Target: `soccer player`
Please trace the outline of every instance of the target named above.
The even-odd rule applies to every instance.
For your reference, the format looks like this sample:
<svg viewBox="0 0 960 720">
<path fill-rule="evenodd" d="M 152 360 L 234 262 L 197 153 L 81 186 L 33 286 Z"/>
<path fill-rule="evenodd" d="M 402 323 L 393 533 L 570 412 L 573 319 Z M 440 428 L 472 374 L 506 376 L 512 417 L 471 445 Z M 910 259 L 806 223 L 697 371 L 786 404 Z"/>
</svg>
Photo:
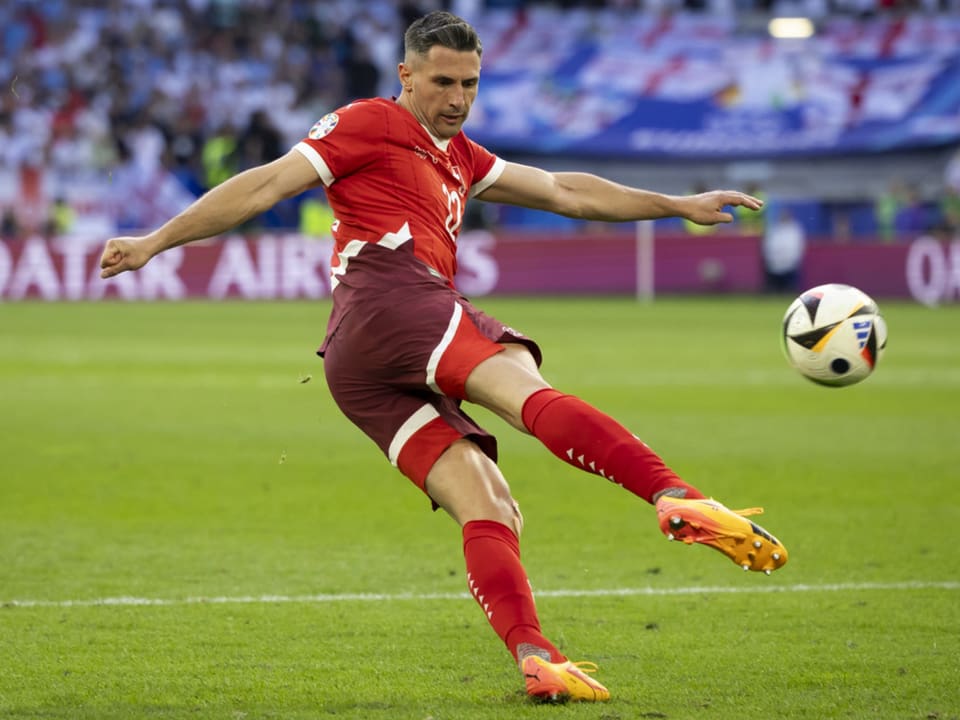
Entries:
<svg viewBox="0 0 960 720">
<path fill-rule="evenodd" d="M 541 351 L 534 341 L 478 309 L 455 290 L 457 237 L 468 199 L 513 204 L 598 221 L 631 221 L 675 216 L 706 225 L 732 221 L 726 206 L 760 209 L 759 199 L 736 191 L 715 191 L 677 197 L 628 187 L 585 173 L 552 173 L 501 159 L 469 139 L 461 130 L 478 92 L 482 47 L 474 28 L 451 13 L 433 12 L 412 23 L 405 33 L 405 54 L 398 68 L 400 97 L 359 100 L 321 118 L 295 147 L 277 160 L 242 172 L 208 192 L 186 210 L 146 236 L 108 239 L 101 257 L 102 278 L 137 269 L 164 250 L 227 231 L 286 199 L 322 183 L 334 212 L 333 308 L 319 353 L 330 390 L 341 411 L 378 445 L 390 462 L 461 526 L 468 586 L 518 665 L 532 699 L 606 701 L 610 692 L 590 675 L 595 665 L 570 662 L 543 633 L 518 546 L 524 519 L 498 466 L 496 440 L 461 409 L 462 400 L 486 407 L 520 432 L 532 434 L 562 461 L 615 483 L 656 506 L 660 528 L 669 538 L 716 547 L 744 569 L 772 571 L 787 561 L 787 551 L 770 533 L 711 499 L 679 478 L 649 447 L 619 423 L 582 400 L 552 388 L 540 374 Z"/>
</svg>

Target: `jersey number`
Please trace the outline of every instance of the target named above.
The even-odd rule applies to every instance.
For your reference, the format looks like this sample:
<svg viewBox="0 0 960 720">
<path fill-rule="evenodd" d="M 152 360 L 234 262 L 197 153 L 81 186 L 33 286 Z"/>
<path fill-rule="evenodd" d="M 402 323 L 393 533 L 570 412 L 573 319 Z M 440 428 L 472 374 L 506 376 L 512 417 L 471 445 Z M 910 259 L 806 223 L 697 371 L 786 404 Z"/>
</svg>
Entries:
<svg viewBox="0 0 960 720">
<path fill-rule="evenodd" d="M 446 197 L 448 212 L 445 223 L 445 227 L 452 242 L 456 243 L 456 236 L 462 222 L 463 210 L 463 204 L 459 194 L 455 189 L 451 191 L 447 187 L 445 183 L 441 185 L 442 191 Z"/>
</svg>

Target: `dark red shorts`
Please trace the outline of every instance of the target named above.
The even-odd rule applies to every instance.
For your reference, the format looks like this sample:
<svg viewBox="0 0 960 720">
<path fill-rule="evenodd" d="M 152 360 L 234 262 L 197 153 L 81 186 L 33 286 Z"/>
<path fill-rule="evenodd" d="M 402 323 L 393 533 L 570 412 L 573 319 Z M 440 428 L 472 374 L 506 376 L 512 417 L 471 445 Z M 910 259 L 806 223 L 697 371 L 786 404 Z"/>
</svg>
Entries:
<svg viewBox="0 0 960 720">
<path fill-rule="evenodd" d="M 517 342 L 528 346 L 539 365 L 541 354 L 535 342 L 474 307 L 470 302 L 439 281 L 390 287 L 382 292 L 364 292 L 352 297 L 350 310 L 338 314 L 322 349 L 326 380 L 336 403 L 348 418 L 367 434 L 397 468 L 423 490 L 428 472 L 442 453 L 458 438 L 470 438 L 495 462 L 497 458 L 496 440 L 461 409 L 466 378 L 479 363 L 504 349 L 502 343 Z"/>
</svg>

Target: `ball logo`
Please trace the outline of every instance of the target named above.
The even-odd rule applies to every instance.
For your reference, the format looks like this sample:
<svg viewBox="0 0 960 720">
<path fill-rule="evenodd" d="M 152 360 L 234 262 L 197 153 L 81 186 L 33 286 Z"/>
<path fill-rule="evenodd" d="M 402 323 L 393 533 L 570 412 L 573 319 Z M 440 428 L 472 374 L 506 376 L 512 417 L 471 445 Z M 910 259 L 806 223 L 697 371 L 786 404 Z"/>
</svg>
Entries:
<svg viewBox="0 0 960 720">
<path fill-rule="evenodd" d="M 866 345 L 871 333 L 872 323 L 870 320 L 854 321 L 853 325 L 861 351 Z"/>
<path fill-rule="evenodd" d="M 339 122 L 339 116 L 335 113 L 328 113 L 313 125 L 308 134 L 309 139 L 318 140 L 330 134 Z"/>
</svg>

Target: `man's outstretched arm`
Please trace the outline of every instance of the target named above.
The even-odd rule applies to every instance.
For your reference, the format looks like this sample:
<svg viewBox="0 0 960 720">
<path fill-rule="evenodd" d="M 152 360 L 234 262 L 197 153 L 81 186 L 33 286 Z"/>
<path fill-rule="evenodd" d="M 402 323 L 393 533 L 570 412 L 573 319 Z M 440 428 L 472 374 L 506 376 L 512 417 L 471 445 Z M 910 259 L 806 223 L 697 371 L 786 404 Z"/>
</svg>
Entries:
<svg viewBox="0 0 960 720">
<path fill-rule="evenodd" d="M 212 189 L 158 229 L 142 237 L 119 237 L 108 240 L 103 251 L 100 264 L 102 278 L 108 278 L 125 271 L 139 269 L 154 256 L 170 248 L 225 232 L 266 211 L 282 200 L 296 195 L 320 183 L 316 172 L 309 162 L 298 151 L 291 151 L 275 161 L 244 171 Z"/>
<path fill-rule="evenodd" d="M 706 226 L 733 221 L 732 214 L 724 210 L 725 206 L 744 206 L 756 210 L 764 205 L 760 199 L 738 191 L 720 190 L 685 196 L 673 196 L 625 186 L 588 173 L 562 172 L 552 173 L 535 167 L 508 162 L 501 176 L 488 188 L 476 197 L 486 201 L 518 205 L 552 212 L 572 218 L 614 222 L 623 222 L 671 217 L 681 217 Z"/>
</svg>

